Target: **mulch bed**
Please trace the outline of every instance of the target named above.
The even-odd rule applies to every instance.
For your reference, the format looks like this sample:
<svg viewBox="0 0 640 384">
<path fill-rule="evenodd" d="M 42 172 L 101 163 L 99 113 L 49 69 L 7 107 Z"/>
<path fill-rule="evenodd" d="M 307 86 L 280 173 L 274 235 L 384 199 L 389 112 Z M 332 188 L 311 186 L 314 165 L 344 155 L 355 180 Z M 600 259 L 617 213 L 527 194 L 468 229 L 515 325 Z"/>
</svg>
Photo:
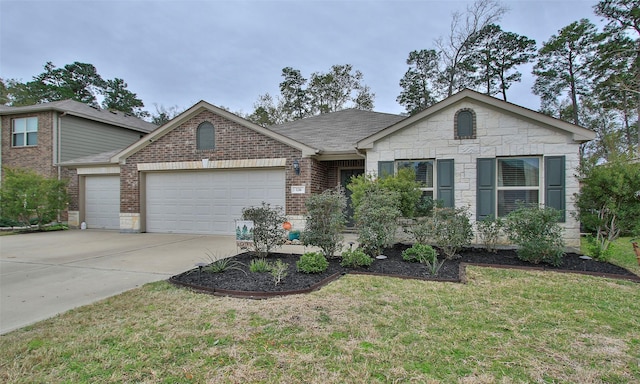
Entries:
<svg viewBox="0 0 640 384">
<path fill-rule="evenodd" d="M 271 273 L 251 273 L 248 267 L 253 256 L 247 252 L 231 257 L 241 263 L 240 269 L 231 269 L 221 273 L 212 273 L 196 268 L 170 278 L 170 282 L 197 290 L 222 295 L 257 298 L 310 292 L 347 273 L 383 275 L 404 278 L 421 279 L 438 281 L 465 282 L 465 265 L 476 265 L 503 268 L 515 268 L 579 273 L 605 277 L 625 279 L 640 282 L 640 277 L 621 267 L 605 262 L 581 259 L 579 254 L 571 253 L 566 254 L 561 265 L 557 267 L 545 264 L 533 264 L 519 260 L 515 250 L 500 250 L 494 254 L 478 248 L 469 248 L 462 251 L 458 259 L 445 261 L 437 276 L 431 276 L 425 265 L 403 261 L 401 255 L 402 251 L 410 246 L 403 244 L 397 244 L 392 248 L 385 249 L 383 253 L 388 258 L 383 260 L 375 260 L 369 268 L 345 268 L 340 265 L 340 259 L 330 259 L 328 270 L 319 274 L 309 274 L 298 272 L 295 266 L 301 255 L 296 254 L 274 253 L 270 254 L 267 259 L 273 261 L 280 259 L 289 266 L 287 275 L 280 284 L 275 285 Z"/>
</svg>

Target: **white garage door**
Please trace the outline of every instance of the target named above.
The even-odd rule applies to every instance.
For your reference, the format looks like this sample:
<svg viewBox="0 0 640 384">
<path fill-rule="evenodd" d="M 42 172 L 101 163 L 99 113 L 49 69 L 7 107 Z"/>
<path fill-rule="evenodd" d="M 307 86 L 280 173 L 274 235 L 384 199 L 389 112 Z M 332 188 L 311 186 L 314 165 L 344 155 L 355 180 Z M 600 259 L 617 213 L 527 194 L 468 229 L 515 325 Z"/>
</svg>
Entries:
<svg viewBox="0 0 640 384">
<path fill-rule="evenodd" d="M 85 220 L 88 229 L 120 229 L 119 217 L 120 207 L 120 180 L 119 176 L 87 176 L 85 179 Z"/>
<path fill-rule="evenodd" d="M 284 207 L 285 203 L 285 175 L 283 169 L 262 169 L 258 170 L 236 170 L 190 171 L 163 173 L 150 173 L 146 175 L 146 232 L 175 233 L 213 234 L 231 235 L 235 233 L 235 220 L 241 219 L 241 212 L 244 207 L 260 205 L 262 201 Z"/>
</svg>

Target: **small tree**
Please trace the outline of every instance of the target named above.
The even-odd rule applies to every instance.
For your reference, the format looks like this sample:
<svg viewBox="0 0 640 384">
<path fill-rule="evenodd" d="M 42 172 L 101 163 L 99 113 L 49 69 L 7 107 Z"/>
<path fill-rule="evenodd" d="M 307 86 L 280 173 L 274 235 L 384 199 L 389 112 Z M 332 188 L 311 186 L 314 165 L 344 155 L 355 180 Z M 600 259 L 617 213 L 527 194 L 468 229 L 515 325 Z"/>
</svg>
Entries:
<svg viewBox="0 0 640 384">
<path fill-rule="evenodd" d="M 343 237 L 342 232 L 344 230 L 346 221 L 344 213 L 347 204 L 346 197 L 339 188 L 334 190 L 327 190 L 323 193 L 310 196 L 305 203 L 307 211 L 305 231 L 302 235 L 302 241 L 304 245 L 308 245 L 317 246 L 322 249 L 323 255 L 328 258 L 333 257 L 337 251 L 341 249 Z"/>
<path fill-rule="evenodd" d="M 262 202 L 262 206 L 244 208 L 242 212 L 242 219 L 253 221 L 254 225 L 253 236 L 253 248 L 250 250 L 260 257 L 265 257 L 274 249 L 279 247 L 285 243 L 285 231 L 282 225 L 286 220 L 281 207 L 276 207 L 272 208 L 268 203 Z"/>
<path fill-rule="evenodd" d="M 594 236 L 595 255 L 606 255 L 609 245 L 619 237 L 621 233 L 631 233 L 640 232 L 640 164 L 626 161 L 621 159 L 606 164 L 595 166 L 586 172 L 586 176 L 581 181 L 581 192 L 575 195 L 578 212 L 577 217 L 589 231 L 593 232 Z"/>
<path fill-rule="evenodd" d="M 364 198 L 356 208 L 355 216 L 358 228 L 358 240 L 363 250 L 373 256 L 379 255 L 384 247 L 392 245 L 394 239 L 397 226 L 396 221 L 401 215 L 399 207 L 399 193 L 387 190 L 380 187 L 376 187 L 367 192 Z"/>
<path fill-rule="evenodd" d="M 447 259 L 453 259 L 462 248 L 469 245 L 473 236 L 472 226 L 469 219 L 469 213 L 467 208 L 436 208 L 434 210 L 431 222 L 431 237 L 442 249 Z"/>
<path fill-rule="evenodd" d="M 488 251 L 493 253 L 497 252 L 497 246 L 504 223 L 501 218 L 494 218 L 493 216 L 489 216 L 482 220 L 476 222 L 476 225 L 478 233 L 482 242 L 485 246 Z"/>
<path fill-rule="evenodd" d="M 66 189 L 66 181 L 44 177 L 29 169 L 4 168 L 5 175 L 0 190 L 0 202 L 1 216 L 28 227 L 32 223 L 36 223 L 41 230 L 44 225 L 56 220 L 59 213 L 66 208 L 68 200 Z"/>
<path fill-rule="evenodd" d="M 564 253 L 564 242 L 562 238 L 563 230 L 558 223 L 560 216 L 560 212 L 555 209 L 547 207 L 542 208 L 535 206 L 522 206 L 517 209 L 509 213 L 505 221 L 505 231 L 511 241 L 519 247 L 517 251 L 518 257 L 522 260 L 531 262 L 535 264 L 542 262 L 546 262 L 556 266 L 561 264 Z"/>
</svg>

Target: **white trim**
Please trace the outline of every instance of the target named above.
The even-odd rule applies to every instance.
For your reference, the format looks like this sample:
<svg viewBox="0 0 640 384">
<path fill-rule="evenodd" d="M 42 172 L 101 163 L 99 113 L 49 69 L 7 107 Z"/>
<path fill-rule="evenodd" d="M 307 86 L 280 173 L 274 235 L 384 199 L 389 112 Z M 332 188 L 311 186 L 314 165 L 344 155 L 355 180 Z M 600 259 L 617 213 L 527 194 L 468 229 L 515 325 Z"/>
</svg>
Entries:
<svg viewBox="0 0 640 384">
<path fill-rule="evenodd" d="M 196 161 L 174 162 L 142 163 L 137 163 L 137 171 L 156 171 L 179 170 L 212 169 L 254 168 L 260 168 L 285 167 L 287 158 L 267 158 L 265 159 L 253 159 L 231 160 L 221 160 L 213 161 L 209 160 L 206 166 L 202 160 Z"/>
<path fill-rule="evenodd" d="M 77 175 L 95 175 L 116 174 L 120 173 L 120 166 L 102 166 L 100 167 L 95 167 L 77 168 Z"/>
</svg>

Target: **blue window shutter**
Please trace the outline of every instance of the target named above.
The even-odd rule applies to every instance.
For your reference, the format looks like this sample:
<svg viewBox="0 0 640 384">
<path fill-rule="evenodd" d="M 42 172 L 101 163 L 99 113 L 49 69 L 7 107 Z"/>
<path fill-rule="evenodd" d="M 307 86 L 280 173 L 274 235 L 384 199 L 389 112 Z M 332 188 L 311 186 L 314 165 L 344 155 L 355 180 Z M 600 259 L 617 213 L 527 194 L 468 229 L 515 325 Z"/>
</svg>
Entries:
<svg viewBox="0 0 640 384">
<path fill-rule="evenodd" d="M 566 220 L 565 187 L 565 156 L 550 156 L 544 158 L 545 170 L 545 202 L 547 207 L 551 207 L 561 211 L 561 217 L 560 221 L 563 222 Z"/>
<path fill-rule="evenodd" d="M 392 161 L 379 161 L 378 164 L 378 176 L 379 178 L 383 178 L 387 176 L 393 176 L 394 174 L 394 162 Z"/>
<path fill-rule="evenodd" d="M 442 201 L 444 207 L 455 207 L 454 190 L 455 179 L 454 170 L 454 160 L 452 159 L 437 160 L 437 199 Z"/>
<path fill-rule="evenodd" d="M 495 190 L 496 174 L 496 160 L 493 158 L 477 158 L 477 205 L 476 220 L 479 221 L 491 216 L 495 216 L 496 196 Z"/>
</svg>

